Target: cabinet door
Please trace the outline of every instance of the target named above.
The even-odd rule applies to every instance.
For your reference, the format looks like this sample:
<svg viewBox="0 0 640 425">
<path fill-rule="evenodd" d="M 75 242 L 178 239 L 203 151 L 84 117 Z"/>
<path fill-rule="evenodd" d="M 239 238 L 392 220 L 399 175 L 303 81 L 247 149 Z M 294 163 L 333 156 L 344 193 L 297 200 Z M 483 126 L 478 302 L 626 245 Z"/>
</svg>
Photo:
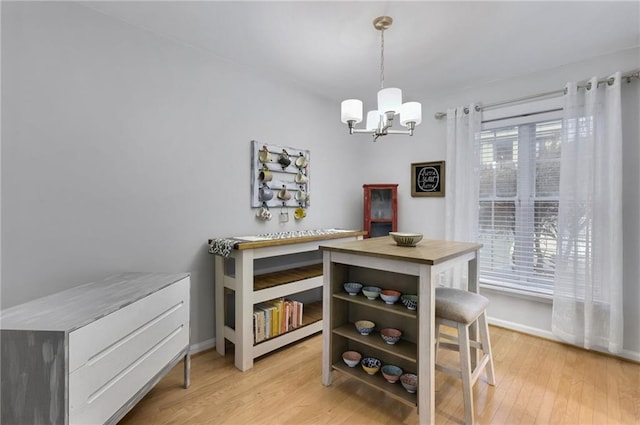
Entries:
<svg viewBox="0 0 640 425">
<path fill-rule="evenodd" d="M 384 236 L 393 231 L 397 231 L 397 185 L 364 185 L 364 226 L 368 233 L 368 237 Z"/>
</svg>

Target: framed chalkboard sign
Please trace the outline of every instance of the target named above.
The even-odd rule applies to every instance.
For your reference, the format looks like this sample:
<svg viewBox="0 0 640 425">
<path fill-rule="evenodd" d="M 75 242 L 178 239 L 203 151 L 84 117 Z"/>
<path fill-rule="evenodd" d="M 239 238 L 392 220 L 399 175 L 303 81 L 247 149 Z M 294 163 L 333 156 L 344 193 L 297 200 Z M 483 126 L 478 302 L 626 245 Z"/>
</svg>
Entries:
<svg viewBox="0 0 640 425">
<path fill-rule="evenodd" d="M 411 164 L 411 193 L 412 197 L 445 197 L 445 161 L 417 163 Z"/>
</svg>

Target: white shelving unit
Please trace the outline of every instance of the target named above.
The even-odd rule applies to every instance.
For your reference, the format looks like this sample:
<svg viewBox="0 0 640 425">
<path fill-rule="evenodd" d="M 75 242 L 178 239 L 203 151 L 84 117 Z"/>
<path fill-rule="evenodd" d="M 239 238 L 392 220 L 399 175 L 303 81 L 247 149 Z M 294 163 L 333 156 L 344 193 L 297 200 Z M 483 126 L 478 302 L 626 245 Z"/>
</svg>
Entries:
<svg viewBox="0 0 640 425">
<path fill-rule="evenodd" d="M 290 266 L 292 256 L 302 253 L 316 251 L 323 242 L 343 242 L 361 239 L 366 232 L 345 230 L 327 234 L 268 239 L 252 238 L 248 241 L 238 240 L 228 258 L 216 255 L 215 264 L 216 351 L 225 356 L 225 339 L 235 345 L 235 366 L 243 372 L 253 367 L 254 359 L 312 334 L 322 331 L 322 297 L 318 296 L 316 302 L 305 303 L 304 310 L 303 326 L 288 332 L 255 344 L 253 334 L 253 313 L 255 304 L 274 299 L 294 297 L 314 289 L 321 291 L 323 284 L 321 258 L 317 263 L 300 267 Z M 262 274 L 255 267 L 255 260 L 271 258 L 276 264 L 278 271 Z M 227 297 L 233 293 L 233 301 L 235 324 L 231 326 L 225 323 L 226 313 L 231 306 L 227 305 Z"/>
</svg>

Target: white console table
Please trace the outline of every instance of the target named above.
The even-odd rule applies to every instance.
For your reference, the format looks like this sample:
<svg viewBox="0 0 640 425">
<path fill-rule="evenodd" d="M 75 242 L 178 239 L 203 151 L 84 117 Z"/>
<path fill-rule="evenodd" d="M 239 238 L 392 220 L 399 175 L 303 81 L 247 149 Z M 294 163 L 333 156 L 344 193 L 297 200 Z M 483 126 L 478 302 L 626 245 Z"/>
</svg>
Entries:
<svg viewBox="0 0 640 425">
<path fill-rule="evenodd" d="M 115 424 L 180 360 L 185 359 L 185 389 L 189 384 L 189 341 L 190 281 L 189 274 L 143 273 L 122 273 L 10 308 L 1 312 L 1 407 L 0 422 L 4 424 Z"/>
<path fill-rule="evenodd" d="M 219 255 L 215 255 L 215 304 L 216 326 L 216 349 L 221 355 L 225 356 L 225 339 L 235 344 L 235 366 L 242 371 L 252 368 L 254 359 L 283 346 L 315 333 L 322 331 L 322 317 L 321 296 L 316 307 L 307 303 L 304 308 L 305 316 L 303 326 L 254 345 L 253 330 L 253 320 L 254 304 L 289 296 L 316 288 L 322 288 L 322 263 L 320 257 L 317 264 L 303 267 L 298 267 L 288 264 L 291 255 L 318 250 L 320 243 L 329 241 L 342 242 L 362 239 L 366 231 L 338 230 L 332 229 L 326 231 L 290 232 L 241 238 L 229 238 L 233 245 L 228 258 Z M 279 271 L 267 274 L 260 274 L 254 268 L 254 260 L 278 256 Z M 234 293 L 235 327 L 225 325 L 225 295 L 230 292 Z M 232 262 L 229 268 L 227 262 Z"/>
</svg>

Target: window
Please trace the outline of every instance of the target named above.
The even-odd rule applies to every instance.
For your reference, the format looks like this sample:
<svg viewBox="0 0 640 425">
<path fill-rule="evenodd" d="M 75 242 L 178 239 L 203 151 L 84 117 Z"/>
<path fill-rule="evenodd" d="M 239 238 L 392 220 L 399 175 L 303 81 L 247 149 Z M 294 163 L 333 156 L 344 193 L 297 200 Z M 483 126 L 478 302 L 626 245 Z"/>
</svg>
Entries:
<svg viewBox="0 0 640 425">
<path fill-rule="evenodd" d="M 560 155 L 562 132 L 562 120 L 546 120 L 539 122 L 518 124 L 482 131 L 479 138 L 480 172 L 478 241 L 484 245 L 480 252 L 480 279 L 482 283 L 550 295 L 553 291 L 556 248 L 560 174 Z"/>
</svg>

